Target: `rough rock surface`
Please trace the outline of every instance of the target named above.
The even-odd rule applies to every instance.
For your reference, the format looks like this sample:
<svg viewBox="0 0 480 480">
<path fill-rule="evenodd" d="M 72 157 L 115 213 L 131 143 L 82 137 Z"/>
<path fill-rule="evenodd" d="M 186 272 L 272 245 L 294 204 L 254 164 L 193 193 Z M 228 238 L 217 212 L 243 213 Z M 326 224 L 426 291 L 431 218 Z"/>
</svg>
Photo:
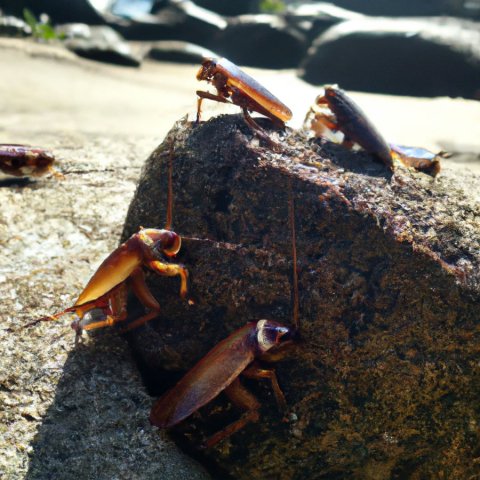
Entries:
<svg viewBox="0 0 480 480">
<path fill-rule="evenodd" d="M 269 132 L 284 148 L 276 154 L 258 142 L 240 116 L 220 116 L 197 126 L 180 122 L 147 161 L 128 214 L 123 237 L 131 235 L 140 226 L 164 226 L 168 163 L 170 143 L 174 144 L 174 230 L 186 237 L 177 260 L 187 265 L 191 273 L 190 293 L 194 306 L 178 299 L 178 280 L 149 275 L 150 286 L 163 307 L 159 320 L 129 335 L 132 346 L 158 394 L 228 334 L 253 319 L 270 318 L 287 323 L 291 320 L 292 273 L 291 240 L 288 222 L 288 183 L 292 181 L 295 199 L 300 297 L 301 343 L 275 368 L 289 406 L 288 422 L 283 421 L 268 385 L 245 381 L 263 403 L 260 422 L 248 426 L 213 449 L 203 453 L 203 459 L 223 478 L 228 474 L 237 479 L 400 478 L 469 478 L 478 472 L 480 370 L 478 362 L 479 260 L 479 206 L 468 192 L 478 188 L 478 178 L 453 172 L 434 181 L 428 176 L 399 168 L 393 176 L 366 153 L 356 153 L 328 143 L 308 139 L 298 131 Z M 175 429 L 178 440 L 197 455 L 200 441 L 238 417 L 239 413 L 221 396 Z"/>
</svg>

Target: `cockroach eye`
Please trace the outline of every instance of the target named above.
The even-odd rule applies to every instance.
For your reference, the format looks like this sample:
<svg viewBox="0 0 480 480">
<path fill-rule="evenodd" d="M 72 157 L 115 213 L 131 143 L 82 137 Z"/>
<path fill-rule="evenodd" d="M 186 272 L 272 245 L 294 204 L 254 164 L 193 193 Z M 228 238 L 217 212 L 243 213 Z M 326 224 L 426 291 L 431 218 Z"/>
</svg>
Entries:
<svg viewBox="0 0 480 480">
<path fill-rule="evenodd" d="M 289 328 L 283 326 L 275 322 L 267 320 L 260 320 L 257 324 L 257 341 L 259 349 L 264 352 L 277 345 L 281 342 L 281 338 L 290 331 Z"/>
</svg>

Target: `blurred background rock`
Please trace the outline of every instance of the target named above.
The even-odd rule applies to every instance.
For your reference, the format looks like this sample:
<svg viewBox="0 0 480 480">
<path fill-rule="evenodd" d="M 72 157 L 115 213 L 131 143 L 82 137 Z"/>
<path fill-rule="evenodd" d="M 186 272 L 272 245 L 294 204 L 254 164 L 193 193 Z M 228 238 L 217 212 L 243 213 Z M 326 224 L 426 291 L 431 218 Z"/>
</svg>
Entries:
<svg viewBox="0 0 480 480">
<path fill-rule="evenodd" d="M 215 54 L 223 56 L 238 64 L 264 68 L 295 68 L 303 79 L 312 84 L 337 83 L 348 89 L 381 93 L 429 97 L 446 96 L 480 99 L 480 0 L 450 0 L 408 1 L 378 0 L 364 2 L 357 0 L 340 0 L 333 3 L 319 2 L 293 2 L 286 0 L 237 0 L 225 2 L 206 0 L 72 0 L 0 0 L 0 8 L 4 14 L 0 29 L 3 35 L 31 35 L 47 39 L 57 38 L 78 55 L 96 60 L 130 66 L 139 66 L 144 58 L 184 62 L 198 62 L 203 55 Z"/>
</svg>

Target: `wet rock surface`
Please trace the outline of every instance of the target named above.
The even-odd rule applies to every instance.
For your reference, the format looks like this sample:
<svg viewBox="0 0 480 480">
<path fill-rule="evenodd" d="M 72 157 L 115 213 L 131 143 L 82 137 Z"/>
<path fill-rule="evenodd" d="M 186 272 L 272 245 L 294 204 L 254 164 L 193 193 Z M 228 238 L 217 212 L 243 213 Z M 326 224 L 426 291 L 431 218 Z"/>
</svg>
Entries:
<svg viewBox="0 0 480 480">
<path fill-rule="evenodd" d="M 149 275 L 149 284 L 162 309 L 159 319 L 130 334 L 129 340 L 157 396 L 223 338 L 249 321 L 265 317 L 289 324 L 292 313 L 292 259 L 288 212 L 288 186 L 290 179 L 294 189 L 300 295 L 301 341 L 275 368 L 290 410 L 285 422 L 268 385 L 244 381 L 262 402 L 261 419 L 202 455 L 197 449 L 202 440 L 241 415 L 222 395 L 173 430 L 178 442 L 208 463 L 220 478 L 327 478 L 467 478 L 478 472 L 478 400 L 480 389 L 478 358 L 479 258 L 479 208 L 473 197 L 479 178 L 449 171 L 435 181 L 426 175 L 399 168 L 394 176 L 367 154 L 351 152 L 329 143 L 305 139 L 302 133 L 269 131 L 284 151 L 275 153 L 260 144 L 240 116 L 222 116 L 196 126 L 186 122 L 177 124 L 147 161 L 125 223 L 124 240 L 141 226 L 164 226 L 170 142 L 174 144 L 174 230 L 185 237 L 178 259 L 190 269 L 190 296 L 196 303 L 190 306 L 178 298 L 178 280 Z"/>
<path fill-rule="evenodd" d="M 369 15 L 384 16 L 424 16 L 447 15 L 470 17 L 479 17 L 479 12 L 478 5 L 474 2 L 451 2 L 447 0 L 434 0 L 422 2 L 418 2 L 414 0 L 408 0 L 400 3 L 396 2 L 381 0 L 373 0 L 366 3 L 360 3 L 355 0 L 337 0 L 335 3 L 339 6 L 361 12 Z"/>
<path fill-rule="evenodd" d="M 314 2 L 312 3 L 295 3 L 288 6 L 284 16 L 289 25 L 294 26 L 307 34 L 309 41 L 313 40 L 319 35 L 329 28 L 343 21 L 358 19 L 363 18 L 362 14 L 353 11 L 347 10 L 330 3 L 322 2 Z"/>
<path fill-rule="evenodd" d="M 58 23 L 83 22 L 92 25 L 105 24 L 105 19 L 101 12 L 95 8 L 89 0 L 72 0 L 66 3 L 62 0 L 48 0 L 28 1 L 19 2 L 18 8 L 20 14 L 22 14 L 22 8 L 26 7 L 32 10 L 34 14 L 38 16 L 43 13 L 47 13 L 54 22 Z"/>
</svg>

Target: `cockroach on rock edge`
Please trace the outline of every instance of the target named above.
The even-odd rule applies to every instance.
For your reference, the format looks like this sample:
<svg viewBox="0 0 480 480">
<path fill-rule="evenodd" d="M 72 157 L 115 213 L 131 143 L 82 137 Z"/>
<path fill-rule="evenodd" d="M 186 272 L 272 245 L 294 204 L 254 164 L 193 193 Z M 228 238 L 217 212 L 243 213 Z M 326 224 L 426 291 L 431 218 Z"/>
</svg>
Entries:
<svg viewBox="0 0 480 480">
<path fill-rule="evenodd" d="M 361 109 L 343 90 L 334 85 L 324 86 L 324 94 L 317 97 L 314 105 L 308 111 L 304 121 L 304 127 L 314 132 L 315 136 L 320 137 L 324 135 L 325 130 L 330 130 L 334 132 L 341 131 L 344 135 L 342 144 L 349 149 L 356 143 L 367 152 L 379 158 L 393 171 L 395 159 L 404 165 L 435 177 L 440 171 L 440 158 L 443 154 L 435 154 L 421 147 L 399 146 L 391 143 L 387 143 L 383 137 Z"/>
<path fill-rule="evenodd" d="M 140 301 L 149 311 L 144 315 L 125 326 L 122 331 L 128 331 L 141 325 L 156 317 L 159 313 L 161 307 L 146 285 L 143 267 L 147 267 L 162 276 L 180 276 L 180 297 L 185 298 L 187 294 L 188 271 L 183 265 L 166 262 L 166 257 L 174 257 L 181 249 L 181 237 L 171 230 L 172 212 L 172 172 L 173 140 L 170 150 L 167 213 L 166 228 L 162 229 L 142 228 L 112 252 L 102 263 L 84 288 L 74 305 L 54 315 L 43 317 L 27 324 L 25 328 L 46 320 L 54 320 L 67 313 L 74 312 L 77 317 L 72 323 L 72 327 L 76 332 L 76 342 L 84 330 L 91 330 L 116 324 L 127 320 L 127 303 L 128 287 L 130 287 Z"/>
<path fill-rule="evenodd" d="M 267 141 L 273 147 L 277 146 L 259 125 L 251 117 L 249 111 L 256 112 L 270 118 L 275 125 L 283 128 L 286 121 L 292 118 L 291 110 L 253 78 L 244 72 L 234 64 L 225 58 L 217 59 L 205 58 L 197 74 L 197 80 L 210 82 L 218 90 L 216 95 L 205 91 L 197 90 L 198 101 L 197 106 L 197 124 L 200 120 L 201 106 L 204 99 L 237 105 L 242 109 L 245 121 L 257 134 L 261 138 Z"/>
<path fill-rule="evenodd" d="M 316 136 L 321 136 L 326 128 L 335 132 L 340 131 L 345 135 L 342 144 L 349 149 L 356 143 L 369 153 L 377 157 L 393 171 L 393 162 L 388 144 L 383 137 L 361 109 L 343 90 L 334 85 L 326 85 L 324 89 L 324 94 L 317 97 L 314 104 L 307 113 L 304 123 L 304 127 L 313 131 Z"/>
</svg>

